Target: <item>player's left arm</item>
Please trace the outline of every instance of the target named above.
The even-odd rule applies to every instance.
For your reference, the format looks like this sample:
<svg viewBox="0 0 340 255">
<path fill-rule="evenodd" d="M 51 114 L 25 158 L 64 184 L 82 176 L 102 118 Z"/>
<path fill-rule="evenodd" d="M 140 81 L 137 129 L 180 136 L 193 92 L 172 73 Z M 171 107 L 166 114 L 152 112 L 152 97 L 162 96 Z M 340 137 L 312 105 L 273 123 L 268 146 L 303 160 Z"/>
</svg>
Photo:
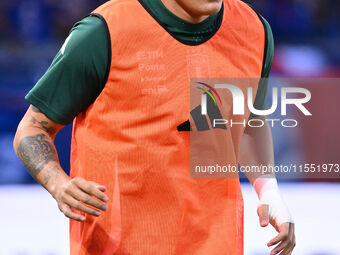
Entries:
<svg viewBox="0 0 340 255">
<path fill-rule="evenodd" d="M 267 243 L 268 246 L 278 245 L 271 251 L 271 255 L 279 253 L 282 255 L 287 255 L 291 253 L 296 244 L 295 237 L 294 223 L 291 215 L 287 207 L 280 194 L 276 178 L 274 173 L 248 172 L 246 174 L 257 193 L 259 198 L 259 203 L 257 211 L 259 218 L 260 225 L 265 228 L 269 223 L 276 229 L 279 234 Z M 264 116 L 258 116 L 255 118 L 264 120 L 265 125 L 261 128 L 247 126 L 241 141 L 240 152 L 240 166 L 257 166 L 270 165 L 274 166 L 273 145 L 270 127 L 266 121 Z"/>
<path fill-rule="evenodd" d="M 280 194 L 276 178 L 274 173 L 250 172 L 246 174 L 257 193 L 259 198 L 259 204 L 257 212 L 259 216 L 260 226 L 265 227 L 270 223 L 280 233 L 274 238 L 268 242 L 268 246 L 277 246 L 271 251 L 271 255 L 280 253 L 280 255 L 287 255 L 291 254 L 296 244 L 295 237 L 294 223 L 291 215 Z M 265 116 L 256 116 L 252 113 L 250 118 L 260 119 L 264 122 L 264 126 L 260 128 L 247 126 L 241 141 L 240 150 L 240 162 L 241 166 L 258 166 L 269 165 L 274 166 L 274 154 L 271 130 Z M 262 73 L 262 79 L 260 82 L 254 103 L 254 107 L 259 110 L 266 110 L 266 100 L 269 74 L 271 69 L 274 53 L 274 41 L 272 32 L 269 23 L 263 17 L 259 15 L 265 29 L 266 41 L 266 45 Z"/>
</svg>

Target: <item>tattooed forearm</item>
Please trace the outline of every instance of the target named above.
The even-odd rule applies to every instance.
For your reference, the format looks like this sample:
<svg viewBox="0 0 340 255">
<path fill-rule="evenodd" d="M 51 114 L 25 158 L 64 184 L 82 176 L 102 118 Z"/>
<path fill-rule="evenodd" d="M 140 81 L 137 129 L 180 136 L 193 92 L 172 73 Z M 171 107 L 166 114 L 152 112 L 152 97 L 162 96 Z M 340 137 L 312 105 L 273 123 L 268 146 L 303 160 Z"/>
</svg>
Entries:
<svg viewBox="0 0 340 255">
<path fill-rule="evenodd" d="M 53 161 L 57 161 L 57 155 L 53 145 L 51 144 L 50 140 L 46 135 L 42 134 L 38 134 L 33 136 L 29 136 L 22 138 L 17 149 L 17 154 L 20 159 L 31 175 L 35 178 L 40 172 L 49 162 Z"/>
<path fill-rule="evenodd" d="M 55 166 L 51 167 L 47 169 L 45 174 L 44 177 L 44 186 L 46 186 L 50 181 L 52 178 L 52 181 L 58 179 L 60 172 L 59 173 L 60 169 L 58 166 Z"/>
</svg>

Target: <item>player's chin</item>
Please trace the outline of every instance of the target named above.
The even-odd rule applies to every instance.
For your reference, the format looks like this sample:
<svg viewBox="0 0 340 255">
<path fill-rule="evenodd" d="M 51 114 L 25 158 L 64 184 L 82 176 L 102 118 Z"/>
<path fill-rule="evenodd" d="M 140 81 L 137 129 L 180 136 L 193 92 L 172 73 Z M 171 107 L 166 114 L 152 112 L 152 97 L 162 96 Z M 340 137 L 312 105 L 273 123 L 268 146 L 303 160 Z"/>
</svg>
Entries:
<svg viewBox="0 0 340 255">
<path fill-rule="evenodd" d="M 223 0 L 189 0 L 191 1 L 185 0 L 181 0 L 184 7 L 185 5 L 189 11 L 190 10 L 191 13 L 196 15 L 197 16 L 209 16 L 217 13 L 220 11 L 222 4 Z"/>
<path fill-rule="evenodd" d="M 219 12 L 222 6 L 222 0 L 206 0 L 204 5 L 201 5 L 205 7 L 202 9 L 202 13 L 203 11 L 205 15 L 211 15 L 215 14 Z"/>
</svg>

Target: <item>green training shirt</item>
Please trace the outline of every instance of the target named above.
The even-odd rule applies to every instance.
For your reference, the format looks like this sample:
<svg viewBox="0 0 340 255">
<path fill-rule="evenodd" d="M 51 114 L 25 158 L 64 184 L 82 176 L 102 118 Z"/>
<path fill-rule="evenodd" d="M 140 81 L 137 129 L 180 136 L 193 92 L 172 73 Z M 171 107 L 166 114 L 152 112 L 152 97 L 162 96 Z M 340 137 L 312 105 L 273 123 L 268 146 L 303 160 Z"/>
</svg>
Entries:
<svg viewBox="0 0 340 255">
<path fill-rule="evenodd" d="M 105 85 L 107 68 L 110 66 L 109 52 L 112 50 L 108 47 L 109 40 L 106 25 L 97 17 L 93 16 L 89 16 L 78 22 L 73 26 L 68 37 L 54 59 L 51 65 L 43 76 L 26 96 L 26 100 L 39 109 L 48 117 L 58 123 L 65 125 L 69 124 L 79 113 L 84 111 L 94 102 L 101 92 Z M 204 41 L 215 33 L 221 18 L 222 11 L 209 17 L 200 23 L 193 23 L 183 20 L 172 13 L 166 8 L 160 0 L 143 0 L 144 4 L 167 30 L 174 36 L 182 41 L 195 43 L 196 44 Z M 272 63 L 274 51 L 273 36 L 269 24 L 260 16 L 266 31 L 266 53 L 264 57 L 264 61 L 262 73 L 263 78 L 268 78 Z M 259 86 L 254 105 L 256 109 L 265 109 L 266 103 L 267 83 L 262 82 Z"/>
</svg>

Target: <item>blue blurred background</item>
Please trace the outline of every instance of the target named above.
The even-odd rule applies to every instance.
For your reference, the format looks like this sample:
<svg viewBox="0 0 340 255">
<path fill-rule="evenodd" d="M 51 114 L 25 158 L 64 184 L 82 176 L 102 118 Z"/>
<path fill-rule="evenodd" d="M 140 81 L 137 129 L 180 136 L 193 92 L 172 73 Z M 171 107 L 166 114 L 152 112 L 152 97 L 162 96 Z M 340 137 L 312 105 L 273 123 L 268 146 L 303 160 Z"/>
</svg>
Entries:
<svg viewBox="0 0 340 255">
<path fill-rule="evenodd" d="M 13 152 L 12 145 L 12 140 L 17 126 L 28 106 L 24 98 L 27 93 L 45 72 L 67 36 L 73 24 L 84 17 L 94 9 L 106 1 L 86 0 L 1 0 L 0 5 L 0 149 L 3 153 L 0 154 L 0 184 L 29 183 L 35 182 L 26 172 L 21 164 L 16 158 Z M 71 125 L 60 132 L 56 140 L 56 145 L 58 149 L 61 163 L 66 171 L 69 169 L 69 158 Z"/>
<path fill-rule="evenodd" d="M 72 25 L 105 1 L 95 0 L 0 0 L 0 7 L 0 193 L 0 200 L 8 209 L 21 196 L 33 188 L 30 185 L 19 185 L 35 183 L 16 157 L 12 147 L 12 141 L 18 124 L 29 105 L 23 98 L 44 73 L 67 36 Z M 275 40 L 275 55 L 271 76 L 276 77 L 340 77 L 340 0 L 256 0 L 248 2 L 270 22 Z M 301 201 L 307 201 L 312 193 L 320 194 L 325 190 L 327 194 L 332 193 L 333 197 L 328 197 L 316 196 L 308 202 L 316 204 L 322 201 L 328 205 L 322 205 L 323 210 L 318 211 L 318 207 L 307 208 L 316 216 L 309 219 L 315 221 L 315 217 L 319 214 L 325 215 L 325 206 L 336 213 L 324 216 L 323 221 L 328 226 L 322 225 L 314 231 L 323 233 L 335 231 L 331 219 L 340 212 L 339 208 L 328 204 L 339 203 L 339 184 L 314 184 L 317 186 L 287 186 L 282 188 L 287 192 L 288 201 L 298 218 L 307 219 L 299 207 Z M 309 150 L 319 153 L 335 150 L 336 159 L 340 158 L 339 142 L 334 147 L 312 148 L 303 140 L 299 146 L 295 146 L 296 138 L 293 133 L 288 140 L 282 133 L 274 130 L 275 156 L 279 163 L 297 157 L 307 159 Z M 62 166 L 67 171 L 69 167 L 69 161 L 71 126 L 68 126 L 57 135 L 56 142 Z M 57 243 L 65 244 L 67 238 L 51 243 L 46 239 L 46 246 L 51 248 L 44 251 L 31 251 L 0 248 L 0 254 L 66 254 L 65 249 L 60 249 Z M 340 254 L 339 246 L 332 248 L 333 240 L 329 240 L 328 235 L 320 234 L 327 239 L 320 243 L 319 250 L 300 249 L 300 254 Z M 254 233 L 246 233 L 246 254 L 268 254 L 265 249 L 256 250 L 256 242 L 249 237 Z M 40 203 L 40 209 L 47 210 L 50 199 L 34 188 L 32 197 L 26 197 Z M 41 215 L 37 217 L 32 210 L 31 222 L 40 222 L 40 226 L 27 222 L 18 223 L 31 229 L 35 228 L 39 229 L 50 222 Z M 14 227 L 6 224 L 5 220 L 0 223 L 0 230 L 10 231 Z M 25 235 L 19 240 L 28 240 L 32 233 L 24 231 Z M 254 198 L 252 191 L 246 185 L 245 192 Z M 300 231 L 311 234 L 308 230 L 308 222 Z M 56 229 L 55 234 L 63 235 L 65 229 Z M 312 247 L 313 236 L 304 243 Z M 245 211 L 246 227 L 251 217 Z M 30 213 L 19 208 L 21 213 L 18 217 Z M 249 207 L 255 207 L 254 201 L 250 200 Z M 55 218 L 57 222 L 65 223 L 64 219 Z M 51 212 L 47 211 L 51 215 L 57 215 L 55 211 Z M 6 218 L 8 211 L 6 215 L 0 215 L 0 218 Z M 332 130 L 328 135 L 335 136 Z M 318 104 L 324 103 L 320 99 Z M 4 231 L 0 236 L 5 236 Z M 335 139 L 339 139 L 339 134 Z"/>
</svg>

